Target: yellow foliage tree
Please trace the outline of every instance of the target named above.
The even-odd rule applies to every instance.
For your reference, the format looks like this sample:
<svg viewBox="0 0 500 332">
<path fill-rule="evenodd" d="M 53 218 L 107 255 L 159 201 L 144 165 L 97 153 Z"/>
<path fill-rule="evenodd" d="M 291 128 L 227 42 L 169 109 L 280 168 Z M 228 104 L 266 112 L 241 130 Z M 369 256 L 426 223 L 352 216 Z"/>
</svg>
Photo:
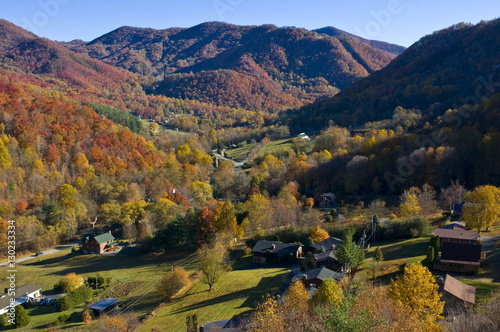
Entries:
<svg viewBox="0 0 500 332">
<path fill-rule="evenodd" d="M 312 303 L 315 305 L 324 305 L 328 306 L 333 305 L 338 305 L 342 302 L 344 298 L 344 294 L 342 288 L 331 278 L 327 278 L 329 279 L 324 280 L 312 297 Z"/>
<path fill-rule="evenodd" d="M 500 189 L 497 187 L 489 185 L 485 185 L 476 188 L 472 191 L 465 194 L 464 199 L 466 203 L 463 208 L 463 218 L 468 229 L 476 229 L 480 232 L 483 227 L 487 229 L 495 224 L 499 220 L 500 214 Z"/>
<path fill-rule="evenodd" d="M 265 297 L 262 303 L 259 304 L 257 308 L 253 317 L 252 323 L 248 328 L 247 326 L 247 331 L 252 332 L 280 332 L 284 331 L 285 324 L 285 320 L 282 309 L 276 300 L 268 294 Z"/>
<path fill-rule="evenodd" d="M 304 312 L 308 310 L 308 306 L 309 296 L 307 291 L 302 281 L 299 280 L 292 283 L 287 290 L 284 299 L 283 304 L 283 308 L 285 312 L 296 310 L 301 311 L 299 312 Z"/>
<path fill-rule="evenodd" d="M 404 274 L 397 277 L 395 281 L 392 281 L 388 288 L 388 292 L 389 296 L 397 306 L 402 307 L 417 316 L 422 321 L 426 322 L 429 327 L 435 325 L 437 320 L 443 312 L 444 302 L 440 301 L 441 296 L 438 292 L 438 287 L 433 276 L 429 270 L 420 264 L 412 263 L 406 266 L 404 270 Z"/>
<path fill-rule="evenodd" d="M 70 273 L 65 276 L 61 278 L 60 277 L 59 284 L 64 292 L 70 292 L 76 289 L 82 285 L 84 280 L 81 276 L 77 275 L 74 273 Z"/>
<path fill-rule="evenodd" d="M 314 242 L 315 243 L 321 242 L 322 241 L 330 237 L 327 231 L 323 229 L 319 226 L 317 226 L 310 231 L 310 236 Z"/>
<path fill-rule="evenodd" d="M 421 209 L 418 202 L 418 198 L 416 193 L 410 193 L 406 194 L 407 193 L 403 194 L 403 198 L 399 208 L 401 217 L 408 217 L 417 216 L 419 213 Z"/>
</svg>

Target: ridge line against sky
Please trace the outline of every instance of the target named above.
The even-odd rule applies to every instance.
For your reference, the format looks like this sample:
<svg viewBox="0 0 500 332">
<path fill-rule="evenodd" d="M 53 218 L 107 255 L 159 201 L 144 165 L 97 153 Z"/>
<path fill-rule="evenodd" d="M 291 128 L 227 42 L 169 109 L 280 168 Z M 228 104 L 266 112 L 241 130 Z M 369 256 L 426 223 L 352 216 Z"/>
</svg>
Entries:
<svg viewBox="0 0 500 332">
<path fill-rule="evenodd" d="M 351 1 L 329 0 L 178 0 L 175 1 L 135 0 L 24 0 L 22 1 L 0 1 L 0 17 L 33 32 L 39 36 L 58 41 L 70 41 L 76 39 L 90 41 L 121 26 L 128 26 L 161 29 L 173 27 L 182 27 L 186 28 L 210 21 L 220 21 L 240 25 L 250 25 L 273 24 L 279 26 L 291 26 L 302 27 L 310 30 L 331 26 L 365 38 L 384 41 L 408 47 L 422 37 L 433 32 L 461 22 L 476 23 L 482 20 L 490 20 L 500 16 L 500 0 L 459 1 L 441 0 L 437 2 L 428 0 L 365 0 Z"/>
</svg>

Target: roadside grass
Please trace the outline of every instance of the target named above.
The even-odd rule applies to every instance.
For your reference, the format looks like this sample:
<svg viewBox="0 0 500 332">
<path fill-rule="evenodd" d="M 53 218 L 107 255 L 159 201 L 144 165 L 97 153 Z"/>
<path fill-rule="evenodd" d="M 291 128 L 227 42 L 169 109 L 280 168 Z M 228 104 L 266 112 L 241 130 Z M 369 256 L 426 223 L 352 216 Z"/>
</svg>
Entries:
<svg viewBox="0 0 500 332">
<path fill-rule="evenodd" d="M 197 314 L 199 323 L 207 323 L 213 321 L 228 319 L 248 313 L 256 307 L 262 296 L 279 288 L 286 278 L 290 270 L 286 268 L 258 267 L 251 265 L 244 267 L 239 263 L 240 269 L 226 272 L 215 286 L 215 290 L 208 292 L 208 286 L 199 281 L 195 282 L 184 294 L 171 302 L 157 313 L 157 315 L 141 326 L 140 331 L 149 331 L 155 328 L 161 330 L 168 326 L 168 331 L 185 331 L 187 314 Z M 250 261 L 244 257 L 246 264 Z"/>
<path fill-rule="evenodd" d="M 405 240 L 397 240 L 381 241 L 373 243 L 366 253 L 366 257 L 359 269 L 360 269 L 357 273 L 369 279 L 372 278 L 372 259 L 376 247 L 379 246 L 383 252 L 384 260 L 379 264 L 376 275 L 377 276 L 376 281 L 383 283 L 387 283 L 403 270 L 400 269 L 407 263 L 421 262 L 426 256 L 426 251 L 429 244 L 429 237 L 423 237 Z"/>
<path fill-rule="evenodd" d="M 119 299 L 120 308 L 128 312 L 132 311 L 137 317 L 148 313 L 157 306 L 161 298 L 155 291 L 156 282 L 161 276 L 163 272 L 170 271 L 172 267 L 183 266 L 189 272 L 194 272 L 196 261 L 193 254 L 179 252 L 160 255 L 141 255 L 135 256 L 115 255 L 86 255 L 70 254 L 70 248 L 53 254 L 44 255 L 38 259 L 33 259 L 16 265 L 16 285 L 22 285 L 28 283 L 33 283 L 42 288 L 42 294 L 53 294 L 53 287 L 63 275 L 73 272 L 84 277 L 99 274 L 106 279 L 111 278 L 112 285 L 105 291 L 120 294 L 120 288 L 131 282 L 142 282 L 143 287 L 138 287 L 124 293 Z M 35 327 L 41 328 L 45 325 L 53 322 L 62 312 L 57 312 L 55 307 L 40 307 L 29 308 L 29 312 Z M 74 327 L 82 324 L 80 315 L 83 307 L 63 312 L 73 314 L 68 322 Z M 7 269 L 1 271 L 1 279 L 5 286 L 7 283 Z M 95 296 L 91 301 L 96 301 L 101 297 Z M 73 312 L 78 312 L 77 318 Z"/>
</svg>

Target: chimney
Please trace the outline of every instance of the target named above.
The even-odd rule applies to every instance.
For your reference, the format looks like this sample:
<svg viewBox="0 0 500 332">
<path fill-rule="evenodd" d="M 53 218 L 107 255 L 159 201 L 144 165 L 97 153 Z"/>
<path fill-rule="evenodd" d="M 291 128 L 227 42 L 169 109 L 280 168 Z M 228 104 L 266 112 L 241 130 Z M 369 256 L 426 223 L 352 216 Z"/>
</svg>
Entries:
<svg viewBox="0 0 500 332">
<path fill-rule="evenodd" d="M 336 245 L 331 245 L 331 250 L 335 250 L 336 249 Z"/>
<path fill-rule="evenodd" d="M 303 281 L 307 280 L 307 274 L 306 276 L 305 274 L 301 276 L 301 278 Z"/>
<path fill-rule="evenodd" d="M 272 250 L 275 250 L 276 249 L 276 245 L 274 244 L 272 244 L 271 247 Z"/>
</svg>

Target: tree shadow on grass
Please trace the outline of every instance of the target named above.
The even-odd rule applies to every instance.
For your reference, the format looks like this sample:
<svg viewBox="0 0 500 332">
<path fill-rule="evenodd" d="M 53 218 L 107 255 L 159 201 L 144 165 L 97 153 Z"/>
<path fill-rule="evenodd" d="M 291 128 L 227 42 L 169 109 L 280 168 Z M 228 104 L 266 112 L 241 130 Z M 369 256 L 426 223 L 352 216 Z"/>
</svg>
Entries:
<svg viewBox="0 0 500 332">
<path fill-rule="evenodd" d="M 273 279 L 277 278 L 281 278 L 281 275 L 270 277 L 265 277 L 261 279 L 259 283 L 255 286 L 251 288 L 244 289 L 227 294 L 226 294 L 206 300 L 195 303 L 191 305 L 180 308 L 173 311 L 172 314 L 176 314 L 180 313 L 189 312 L 198 309 L 218 304 L 225 302 L 234 300 L 238 298 L 247 298 L 238 308 L 255 308 L 258 303 L 262 298 L 268 291 L 267 286 L 273 283 Z M 194 296 L 194 294 L 190 294 L 189 296 Z"/>
<path fill-rule="evenodd" d="M 429 244 L 428 241 L 420 241 L 418 242 L 405 244 L 397 243 L 386 247 L 382 249 L 385 261 L 408 258 L 425 255 L 427 248 Z"/>
</svg>

